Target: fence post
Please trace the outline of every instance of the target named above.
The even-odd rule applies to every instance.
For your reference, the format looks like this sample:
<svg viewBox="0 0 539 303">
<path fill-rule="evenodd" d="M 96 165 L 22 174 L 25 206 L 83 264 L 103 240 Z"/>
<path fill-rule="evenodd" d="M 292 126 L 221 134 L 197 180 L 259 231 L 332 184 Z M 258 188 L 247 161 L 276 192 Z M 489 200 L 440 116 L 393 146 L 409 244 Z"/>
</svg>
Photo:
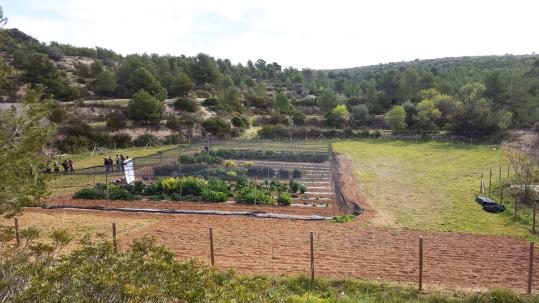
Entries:
<svg viewBox="0 0 539 303">
<path fill-rule="evenodd" d="M 16 218 L 14 219 L 15 235 L 17 245 L 20 245 L 20 240 L 19 229 L 18 218 Z"/>
<path fill-rule="evenodd" d="M 492 173 L 492 169 L 490 169 L 489 174 L 489 186 L 488 193 L 490 199 L 491 197 L 491 185 Z"/>
<path fill-rule="evenodd" d="M 114 252 L 117 252 L 117 237 L 116 224 L 114 221 L 112 224 L 112 230 L 113 246 Z"/>
<path fill-rule="evenodd" d="M 534 242 L 530 242 L 529 245 L 529 258 L 528 277 L 527 294 L 531 294 L 532 286 L 533 265 L 534 249 Z"/>
<path fill-rule="evenodd" d="M 210 247 L 211 263 L 212 266 L 214 266 L 215 262 L 214 257 L 214 252 L 213 235 L 213 229 L 211 228 L 209 228 Z"/>
<path fill-rule="evenodd" d="M 314 255 L 314 241 L 313 232 L 310 232 L 310 257 L 311 275 L 311 283 L 313 283 L 315 278 L 315 274 Z"/>
<path fill-rule="evenodd" d="M 501 180 L 502 176 L 502 168 L 500 164 L 499 169 L 499 185 L 502 186 L 502 178 Z"/>
<path fill-rule="evenodd" d="M 535 235 L 536 229 L 536 214 L 537 202 L 534 202 L 533 212 L 532 219 L 532 233 L 534 233 Z"/>
<path fill-rule="evenodd" d="M 419 270 L 418 289 L 420 291 L 422 291 L 423 285 L 423 237 L 419 237 Z"/>
</svg>

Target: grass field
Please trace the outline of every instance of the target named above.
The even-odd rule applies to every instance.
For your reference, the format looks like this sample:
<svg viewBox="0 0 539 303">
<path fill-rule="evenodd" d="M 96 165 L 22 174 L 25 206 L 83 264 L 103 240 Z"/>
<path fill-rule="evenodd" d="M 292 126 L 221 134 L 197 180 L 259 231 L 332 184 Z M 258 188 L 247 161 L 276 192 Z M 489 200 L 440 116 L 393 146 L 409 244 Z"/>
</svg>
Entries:
<svg viewBox="0 0 539 303">
<path fill-rule="evenodd" d="M 498 167 L 507 163 L 504 151 L 487 145 L 474 145 L 433 142 L 379 141 L 345 141 L 333 143 L 335 151 L 350 154 L 359 182 L 360 190 L 376 213 L 371 223 L 378 226 L 439 231 L 454 231 L 487 234 L 509 235 L 529 238 L 529 227 L 523 225 L 521 220 L 512 220 L 511 209 L 502 214 L 491 214 L 483 211 L 474 199 L 479 190 L 480 178 L 483 172 L 488 179 L 488 170 L 492 167 L 494 172 L 493 192 L 498 189 Z"/>
</svg>

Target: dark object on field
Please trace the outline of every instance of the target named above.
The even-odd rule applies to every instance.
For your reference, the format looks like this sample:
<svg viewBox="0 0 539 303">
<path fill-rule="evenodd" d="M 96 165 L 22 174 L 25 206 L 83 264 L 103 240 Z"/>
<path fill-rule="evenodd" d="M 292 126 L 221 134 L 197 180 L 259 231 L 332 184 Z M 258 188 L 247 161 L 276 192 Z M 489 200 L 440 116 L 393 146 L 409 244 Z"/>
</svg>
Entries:
<svg viewBox="0 0 539 303">
<path fill-rule="evenodd" d="M 501 204 L 500 204 L 493 200 L 487 197 L 479 196 L 477 196 L 475 200 L 476 200 L 476 202 L 480 204 L 485 211 L 492 213 L 499 213 L 505 211 L 505 207 Z"/>
</svg>

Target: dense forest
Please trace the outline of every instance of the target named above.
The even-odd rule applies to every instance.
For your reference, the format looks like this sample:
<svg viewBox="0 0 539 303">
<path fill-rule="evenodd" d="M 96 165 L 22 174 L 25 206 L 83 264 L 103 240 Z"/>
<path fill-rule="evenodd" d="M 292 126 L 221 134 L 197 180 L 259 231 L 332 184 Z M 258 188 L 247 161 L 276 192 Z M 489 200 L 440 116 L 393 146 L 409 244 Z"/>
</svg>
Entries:
<svg viewBox="0 0 539 303">
<path fill-rule="evenodd" d="M 0 96 L 4 102 L 17 102 L 28 89 L 37 88 L 44 92 L 44 97 L 56 100 L 56 105 L 51 111 L 51 120 L 62 126 L 60 130 L 64 135 L 58 146 L 63 149 L 112 144 L 110 140 L 132 142 L 125 136 L 114 139 L 90 125 L 92 121 L 77 116 L 76 106 L 84 106 L 84 100 L 129 99 L 125 106 L 111 105 L 103 120 L 108 131 L 132 127 L 165 126 L 175 138 L 209 134 L 217 136 L 241 136 L 248 128 L 257 127 L 258 136 L 271 138 L 322 134 L 327 135 L 355 136 L 370 129 L 391 129 L 396 132 L 432 133 L 442 131 L 472 137 L 496 137 L 508 128 L 529 128 L 539 126 L 539 55 L 463 57 L 412 61 L 336 70 L 295 69 L 261 59 L 234 64 L 229 59 L 217 59 L 202 53 L 192 57 L 150 54 L 135 54 L 124 56 L 102 47 L 88 48 L 54 42 L 42 43 L 18 29 L 0 29 Z"/>
</svg>

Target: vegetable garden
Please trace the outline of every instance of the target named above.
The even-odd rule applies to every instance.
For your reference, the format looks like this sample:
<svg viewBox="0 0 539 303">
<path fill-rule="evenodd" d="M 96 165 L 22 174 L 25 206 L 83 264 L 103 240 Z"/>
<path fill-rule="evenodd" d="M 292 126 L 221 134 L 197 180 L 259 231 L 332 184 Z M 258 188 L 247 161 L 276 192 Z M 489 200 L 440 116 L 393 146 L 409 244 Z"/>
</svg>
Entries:
<svg viewBox="0 0 539 303">
<path fill-rule="evenodd" d="M 230 204 L 292 206 L 310 207 L 332 207 L 335 203 L 327 143 L 323 142 L 302 142 L 298 144 L 291 142 L 250 142 L 235 141 L 233 145 L 228 142 L 214 142 L 202 144 L 181 145 L 175 148 L 145 157 L 135 158 L 133 168 L 136 181 L 127 185 L 121 171 L 105 172 L 103 167 L 92 167 L 76 171 L 76 175 L 62 176 L 65 181 L 85 179 L 75 192 L 72 198 L 95 200 L 125 200 L 208 202 Z"/>
</svg>

